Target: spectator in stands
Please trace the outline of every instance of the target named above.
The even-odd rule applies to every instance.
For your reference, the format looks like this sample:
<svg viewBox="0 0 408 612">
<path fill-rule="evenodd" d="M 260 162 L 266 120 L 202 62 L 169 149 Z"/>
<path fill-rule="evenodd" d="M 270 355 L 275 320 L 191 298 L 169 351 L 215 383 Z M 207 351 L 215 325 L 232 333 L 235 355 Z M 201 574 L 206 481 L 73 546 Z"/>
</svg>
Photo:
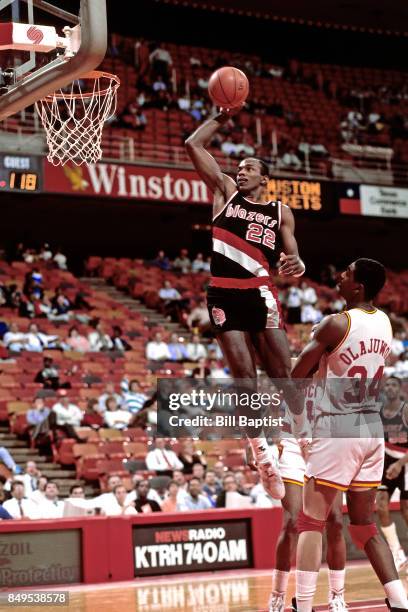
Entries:
<svg viewBox="0 0 408 612">
<path fill-rule="evenodd" d="M 58 268 L 61 270 L 65 270 L 64 271 L 68 269 L 67 264 L 67 258 L 62 252 L 61 248 L 58 248 L 55 253 L 53 257 L 53 260 Z"/>
<path fill-rule="evenodd" d="M 186 479 L 184 474 L 182 470 L 178 469 L 174 470 L 172 475 L 173 479 L 177 484 L 179 488 L 178 494 L 178 498 L 182 500 L 183 497 L 187 492 L 188 487 Z"/>
<path fill-rule="evenodd" d="M 69 299 L 63 294 L 61 290 L 58 290 L 51 302 L 52 306 L 52 310 L 48 317 L 50 320 L 67 322 L 73 317 L 72 310 L 72 305 Z"/>
<path fill-rule="evenodd" d="M 182 304 L 181 300 L 181 296 L 178 290 L 172 286 L 170 281 L 166 280 L 163 287 L 159 290 L 158 294 L 162 302 L 162 309 L 164 313 L 167 317 L 171 317 L 173 320 L 177 320 L 177 317 L 180 311 Z"/>
<path fill-rule="evenodd" d="M 149 470 L 155 471 L 159 474 L 172 476 L 174 470 L 183 470 L 183 463 L 178 458 L 175 452 L 166 448 L 167 441 L 163 438 L 155 438 L 155 449 L 148 452 L 146 458 L 146 465 Z"/>
<path fill-rule="evenodd" d="M 83 417 L 83 412 L 78 406 L 70 402 L 69 396 L 65 390 L 60 390 L 59 393 L 60 399 L 52 407 L 52 411 L 55 418 L 55 425 L 70 438 L 74 438 L 79 442 L 81 441 L 75 431 L 75 427 L 79 427 Z"/>
<path fill-rule="evenodd" d="M 165 91 L 167 90 L 167 86 L 165 82 L 163 81 L 163 77 L 160 75 L 159 74 L 154 82 L 153 81 L 152 89 L 154 92 Z"/>
<path fill-rule="evenodd" d="M 17 481 L 13 481 L 11 484 L 11 498 L 3 503 L 3 508 L 10 514 L 13 519 L 22 519 L 24 520 L 40 518 L 38 511 L 38 506 L 32 501 L 25 497 L 24 488 L 24 483 Z"/>
<path fill-rule="evenodd" d="M 164 250 L 160 250 L 157 255 L 155 259 L 151 261 L 151 265 L 155 266 L 161 269 L 162 270 L 167 271 L 171 269 L 171 264 L 169 259 L 165 254 Z"/>
<path fill-rule="evenodd" d="M 167 345 L 162 339 L 161 333 L 157 332 L 154 337 L 154 340 L 148 341 L 146 348 L 146 357 L 148 361 L 156 362 L 165 361 L 170 359 L 170 353 Z"/>
<path fill-rule="evenodd" d="M 52 335 L 43 333 L 39 331 L 38 327 L 35 323 L 31 323 L 28 328 L 28 331 L 26 335 L 26 339 L 25 350 L 35 352 L 41 352 L 45 349 L 53 349 L 60 348 L 58 335 Z"/>
<path fill-rule="evenodd" d="M 0 474 L 0 504 L 2 504 L 7 500 L 11 498 L 10 492 L 5 489 L 5 486 L 7 482 L 7 478 L 2 474 Z"/>
<path fill-rule="evenodd" d="M 192 476 L 199 479 L 201 483 L 202 482 L 203 482 L 205 477 L 206 463 L 205 459 L 202 455 L 201 460 L 201 462 L 197 462 L 192 465 Z"/>
<path fill-rule="evenodd" d="M 28 341 L 25 334 L 19 330 L 17 323 L 11 323 L 8 331 L 4 334 L 3 339 L 3 345 L 9 350 L 15 352 L 19 352 L 25 349 Z"/>
<path fill-rule="evenodd" d="M 152 73 L 155 77 L 161 76 L 164 81 L 167 82 L 169 81 L 171 73 L 171 68 L 173 63 L 171 55 L 166 48 L 164 44 L 157 44 L 153 50 L 150 54 L 149 59 L 151 67 Z"/>
<path fill-rule="evenodd" d="M 174 513 L 178 511 L 179 507 L 178 501 L 179 485 L 173 480 L 169 483 L 167 491 L 167 495 L 165 499 L 162 504 L 161 508 L 162 512 L 170 513 Z"/>
<path fill-rule="evenodd" d="M 184 338 L 177 335 L 177 333 L 173 333 L 168 344 L 168 348 L 170 357 L 169 356 L 170 361 L 177 362 L 182 362 L 188 360 L 188 356 L 187 354 L 186 347 L 184 344 Z"/>
<path fill-rule="evenodd" d="M 229 374 L 227 373 L 226 368 L 222 367 L 219 366 L 218 361 L 219 360 L 213 359 L 209 361 L 210 374 L 210 378 L 213 379 L 226 379 L 230 378 Z"/>
<path fill-rule="evenodd" d="M 391 353 L 395 360 L 399 360 L 397 359 L 403 354 L 405 350 L 405 346 L 404 342 L 406 338 L 406 333 L 404 329 L 394 331 L 394 336 L 391 343 Z"/>
<path fill-rule="evenodd" d="M 123 332 L 120 326 L 116 325 L 112 327 L 112 331 L 111 340 L 113 346 L 113 350 L 120 351 L 118 352 L 123 352 L 132 350 L 132 347 L 123 336 Z"/>
<path fill-rule="evenodd" d="M 385 368 L 385 371 L 388 376 L 392 375 L 392 376 L 403 379 L 408 379 L 408 350 L 399 357 L 398 361 L 395 362 L 393 366 Z"/>
<path fill-rule="evenodd" d="M 188 255 L 188 249 L 181 249 L 180 253 L 173 263 L 173 269 L 180 271 L 183 274 L 188 274 L 191 270 L 191 261 Z"/>
<path fill-rule="evenodd" d="M 196 273 L 204 271 L 205 267 L 205 265 L 204 258 L 202 253 L 197 253 L 197 254 L 191 265 L 191 268 L 192 272 Z"/>
<path fill-rule="evenodd" d="M 48 482 L 48 478 L 45 476 L 41 475 L 38 479 L 37 484 L 37 489 L 31 493 L 30 500 L 38 504 L 42 502 L 45 498 L 45 489 Z"/>
<path fill-rule="evenodd" d="M 25 497 L 30 498 L 32 494 L 38 487 L 39 478 L 41 477 L 41 473 L 36 464 L 35 461 L 27 461 L 26 466 L 26 470 L 24 474 L 18 478 L 24 483 L 24 491 Z"/>
<path fill-rule="evenodd" d="M 224 463 L 220 460 L 214 464 L 213 469 L 214 472 L 216 476 L 217 481 L 220 486 L 222 486 L 223 480 L 225 476 L 226 469 Z"/>
<path fill-rule="evenodd" d="M 6 447 L 1 447 L 0 445 L 0 461 L 11 471 L 15 474 L 21 474 L 22 472 L 22 468 L 16 464 L 12 456 Z"/>
<path fill-rule="evenodd" d="M 107 479 L 107 492 L 103 493 L 95 498 L 94 499 L 94 504 L 96 508 L 100 508 L 102 512 L 108 509 L 113 504 L 115 503 L 115 498 L 113 492 L 116 486 L 121 485 L 122 483 L 121 477 L 115 474 L 110 474 Z"/>
<path fill-rule="evenodd" d="M 300 170 L 302 166 L 302 162 L 301 161 L 296 153 L 295 149 L 292 147 L 277 161 L 277 166 L 280 168 L 295 170 Z"/>
<path fill-rule="evenodd" d="M 161 511 L 161 507 L 159 503 L 151 499 L 149 499 L 148 495 L 150 488 L 149 481 L 145 479 L 136 483 L 135 489 L 137 496 L 135 502 L 135 508 L 138 513 L 144 513 L 157 512 Z"/>
<path fill-rule="evenodd" d="M 88 339 L 84 336 L 80 334 L 78 329 L 76 326 L 72 326 L 69 330 L 68 337 L 65 341 L 70 350 L 71 350 L 83 353 L 89 352 L 91 347 Z"/>
<path fill-rule="evenodd" d="M 322 319 L 323 315 L 320 309 L 310 304 L 302 304 L 301 309 L 301 323 L 304 324 L 310 323 L 313 324 L 319 323 Z"/>
<path fill-rule="evenodd" d="M 210 320 L 208 312 L 208 309 L 204 300 L 200 300 L 200 301 L 196 307 L 192 309 L 189 315 L 186 320 L 186 322 L 191 331 L 192 328 L 198 328 L 199 332 L 203 333 L 207 332 L 210 326 Z"/>
<path fill-rule="evenodd" d="M 135 508 L 134 502 L 128 503 L 126 500 L 127 496 L 127 492 L 126 487 L 122 484 L 117 484 L 113 489 L 113 496 L 106 502 L 105 502 L 101 513 L 106 516 L 134 515 L 138 514 Z"/>
<path fill-rule="evenodd" d="M 119 407 L 114 397 L 109 397 L 106 401 L 106 410 L 104 414 L 104 419 L 106 426 L 112 429 L 122 430 L 127 429 L 132 419 L 132 414 L 127 410 L 123 409 Z"/>
<path fill-rule="evenodd" d="M 95 430 L 100 429 L 104 424 L 104 419 L 98 409 L 98 401 L 94 398 L 90 398 L 87 403 L 85 413 L 82 419 L 81 426 L 90 427 Z"/>
<path fill-rule="evenodd" d="M 285 303 L 287 310 L 287 323 L 292 324 L 296 324 L 301 322 L 301 314 L 302 292 L 299 287 L 292 286 L 288 288 L 286 296 Z"/>
<path fill-rule="evenodd" d="M 59 493 L 59 488 L 56 482 L 49 480 L 45 487 L 44 496 L 44 500 L 38 503 L 37 507 L 38 509 L 38 518 L 47 519 L 62 518 L 64 510 L 64 502 L 58 499 Z"/>
<path fill-rule="evenodd" d="M 39 260 L 46 262 L 50 261 L 51 260 L 53 256 L 52 252 L 48 243 L 44 243 L 42 247 L 41 246 L 40 251 L 38 255 Z"/>
<path fill-rule="evenodd" d="M 90 322 L 90 326 L 93 327 L 94 331 L 89 333 L 88 339 L 90 346 L 90 350 L 94 352 L 105 351 L 112 350 L 113 346 L 112 341 L 110 337 L 105 331 L 103 323 L 98 319 L 96 319 Z"/>
<path fill-rule="evenodd" d="M 85 494 L 84 490 L 82 486 L 77 484 L 75 484 L 70 487 L 69 497 L 72 498 L 76 499 L 80 498 L 81 499 L 85 499 Z"/>
<path fill-rule="evenodd" d="M 180 505 L 180 511 L 206 510 L 212 508 L 212 505 L 207 496 L 202 494 L 202 485 L 200 479 L 194 477 L 190 479 L 188 489 L 188 495 L 185 497 Z"/>
<path fill-rule="evenodd" d="M 205 346 L 201 342 L 199 335 L 194 335 L 191 341 L 187 345 L 187 351 L 188 359 L 193 362 L 197 362 L 201 359 L 207 357 L 207 352 Z"/>
<path fill-rule="evenodd" d="M 197 363 L 197 367 L 193 368 L 191 372 L 191 377 L 195 379 L 207 379 L 210 375 L 210 370 L 208 366 L 207 367 L 207 362 L 206 358 L 200 358 Z"/>
<path fill-rule="evenodd" d="M 124 391 L 123 395 L 121 399 L 122 403 L 122 408 L 130 412 L 134 416 L 140 412 L 143 408 L 148 400 L 148 396 L 141 391 L 140 384 L 137 379 L 133 379 L 128 382 L 126 378 L 121 382 L 121 386 Z"/>
<path fill-rule="evenodd" d="M 187 438 L 182 440 L 182 447 L 178 455 L 179 459 L 183 465 L 183 473 L 188 475 L 193 474 L 193 468 L 194 464 L 206 465 L 203 461 L 202 455 L 195 450 L 193 440 Z M 198 476 L 197 474 L 194 475 Z"/>
<path fill-rule="evenodd" d="M 179 97 L 177 101 L 179 109 L 187 112 L 190 110 L 191 104 L 190 98 L 188 97 L 187 93 L 185 93 Z"/>
<path fill-rule="evenodd" d="M 103 394 L 98 397 L 99 412 L 104 413 L 106 409 L 106 400 L 111 397 L 115 397 L 114 398 L 119 406 L 120 406 L 122 402 L 122 396 L 115 391 L 115 386 L 113 382 L 107 382 L 106 385 L 105 390 Z"/>
<path fill-rule="evenodd" d="M 56 390 L 62 387 L 59 376 L 59 371 L 58 366 L 54 363 L 52 358 L 48 357 L 44 357 L 43 362 L 43 366 L 41 370 L 37 373 L 34 379 L 34 382 L 42 384 L 44 389 L 52 389 Z"/>
<path fill-rule="evenodd" d="M 144 479 L 140 473 L 135 473 L 132 478 L 133 490 L 129 492 L 126 499 L 127 503 L 133 502 L 137 499 L 138 495 L 138 483 Z M 154 489 L 149 487 L 147 495 L 148 499 L 152 500 L 158 503 L 160 507 L 162 502 L 161 498 L 158 492 Z"/>
<path fill-rule="evenodd" d="M 238 494 L 238 485 L 234 473 L 229 473 L 224 476 L 223 481 L 223 489 L 217 497 L 216 502 L 216 508 L 225 508 L 226 506 L 227 492 L 233 492 Z"/>
<path fill-rule="evenodd" d="M 222 490 L 222 485 L 217 481 L 215 473 L 213 470 L 207 470 L 203 487 L 203 493 L 207 495 L 212 505 L 215 506 L 216 500 L 218 496 Z"/>
<path fill-rule="evenodd" d="M 0 520 L 12 520 L 13 517 L 7 511 L 0 503 Z"/>
<path fill-rule="evenodd" d="M 52 451 L 50 435 L 50 426 L 49 419 L 51 411 L 45 404 L 43 398 L 36 398 L 33 403 L 33 407 L 26 412 L 26 419 L 29 426 L 30 437 L 42 454 L 47 455 L 51 455 Z"/>
<path fill-rule="evenodd" d="M 302 281 L 300 285 L 300 289 L 302 292 L 302 303 L 305 304 L 315 305 L 317 301 L 317 295 L 315 289 L 311 286 L 308 285 L 306 281 Z"/>
</svg>

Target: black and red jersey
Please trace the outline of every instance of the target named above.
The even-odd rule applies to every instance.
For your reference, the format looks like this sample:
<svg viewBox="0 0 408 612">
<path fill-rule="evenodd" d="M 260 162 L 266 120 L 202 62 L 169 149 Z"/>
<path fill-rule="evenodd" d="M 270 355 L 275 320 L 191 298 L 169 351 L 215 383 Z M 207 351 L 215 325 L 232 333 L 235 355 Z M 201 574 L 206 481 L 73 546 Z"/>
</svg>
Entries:
<svg viewBox="0 0 408 612">
<path fill-rule="evenodd" d="M 401 401 L 400 407 L 397 413 L 392 417 L 385 417 L 382 409 L 381 416 L 384 430 L 384 434 L 386 453 L 399 459 L 400 453 L 405 454 L 408 450 L 408 428 L 403 419 L 403 413 L 405 406 L 405 401 Z"/>
<path fill-rule="evenodd" d="M 221 211 L 213 220 L 212 232 L 213 248 L 211 267 L 211 286 L 223 288 L 248 289 L 270 284 L 272 275 L 280 256 L 281 250 L 281 238 L 280 231 L 282 210 L 280 202 L 258 203 L 253 203 L 237 191 L 229 200 Z"/>
</svg>

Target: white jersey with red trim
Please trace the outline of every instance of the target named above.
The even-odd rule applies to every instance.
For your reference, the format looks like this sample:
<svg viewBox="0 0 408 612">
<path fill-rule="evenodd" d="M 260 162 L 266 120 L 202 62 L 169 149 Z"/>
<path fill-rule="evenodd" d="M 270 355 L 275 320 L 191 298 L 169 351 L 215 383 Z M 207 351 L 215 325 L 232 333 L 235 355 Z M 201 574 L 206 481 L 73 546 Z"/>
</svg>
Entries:
<svg viewBox="0 0 408 612">
<path fill-rule="evenodd" d="M 378 398 L 386 359 L 391 350 L 392 332 L 390 321 L 387 315 L 379 309 L 368 311 L 358 308 L 354 308 L 344 312 L 348 320 L 348 328 L 344 338 L 332 352 L 324 354 L 319 363 L 318 371 L 314 377 L 320 388 L 319 397 L 315 406 L 316 416 L 361 413 L 379 413 L 380 409 Z"/>
</svg>

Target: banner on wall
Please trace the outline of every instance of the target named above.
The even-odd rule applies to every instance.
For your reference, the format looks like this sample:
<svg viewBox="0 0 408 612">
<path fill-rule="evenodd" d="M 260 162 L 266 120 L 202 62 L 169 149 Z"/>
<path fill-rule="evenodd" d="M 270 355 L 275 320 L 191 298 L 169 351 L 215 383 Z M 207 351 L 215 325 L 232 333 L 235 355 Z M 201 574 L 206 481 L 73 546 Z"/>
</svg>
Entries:
<svg viewBox="0 0 408 612">
<path fill-rule="evenodd" d="M 77 166 L 71 162 L 63 166 L 55 166 L 44 160 L 44 190 L 48 192 L 84 196 L 120 198 L 145 201 L 162 201 L 178 203 L 208 204 L 212 202 L 212 195 L 205 184 L 193 171 L 170 168 L 148 167 L 126 164 L 104 163 Z"/>
<path fill-rule="evenodd" d="M 250 530 L 248 520 L 232 520 L 230 521 L 212 521 L 182 525 L 133 526 L 133 534 L 135 573 L 136 577 L 186 572 L 205 571 L 245 568 L 252 567 Z"/>
<path fill-rule="evenodd" d="M 390 186 L 381 186 L 350 184 L 339 184 L 339 205 L 341 214 L 347 214 L 393 218 L 408 218 L 408 189 L 401 188 Z"/>
<path fill-rule="evenodd" d="M 32 586 L 43 585 L 77 583 L 82 581 L 82 570 L 81 531 L 76 529 L 56 531 L 4 533 L 0 533 L 0 586 L 5 587 Z"/>
</svg>

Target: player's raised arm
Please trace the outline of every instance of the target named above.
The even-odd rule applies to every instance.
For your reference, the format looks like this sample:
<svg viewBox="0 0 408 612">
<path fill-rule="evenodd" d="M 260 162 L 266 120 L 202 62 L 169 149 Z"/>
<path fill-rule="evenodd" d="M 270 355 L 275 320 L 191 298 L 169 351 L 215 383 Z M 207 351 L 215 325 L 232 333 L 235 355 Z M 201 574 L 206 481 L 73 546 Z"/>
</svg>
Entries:
<svg viewBox="0 0 408 612">
<path fill-rule="evenodd" d="M 193 163 L 195 168 L 200 176 L 214 195 L 214 204 L 215 208 L 222 207 L 229 198 L 236 190 L 236 183 L 228 176 L 223 174 L 219 165 L 210 153 L 206 150 L 206 146 L 210 143 L 212 138 L 223 124 L 229 120 L 230 114 L 221 112 L 203 123 L 185 142 L 187 152 Z"/>
<path fill-rule="evenodd" d="M 292 378 L 309 378 L 316 370 L 320 360 L 324 353 L 335 350 L 342 341 L 347 333 L 349 326 L 349 317 L 344 313 L 326 317 L 317 327 L 312 339 L 306 346 L 300 354 L 292 371 Z"/>
<path fill-rule="evenodd" d="M 298 277 L 304 274 L 305 270 L 305 266 L 299 255 L 297 243 L 295 236 L 295 222 L 293 214 L 290 208 L 287 206 L 282 205 L 282 209 L 281 228 L 280 226 L 283 251 L 280 257 L 281 265 L 279 269 L 279 275 L 294 276 Z"/>
</svg>

